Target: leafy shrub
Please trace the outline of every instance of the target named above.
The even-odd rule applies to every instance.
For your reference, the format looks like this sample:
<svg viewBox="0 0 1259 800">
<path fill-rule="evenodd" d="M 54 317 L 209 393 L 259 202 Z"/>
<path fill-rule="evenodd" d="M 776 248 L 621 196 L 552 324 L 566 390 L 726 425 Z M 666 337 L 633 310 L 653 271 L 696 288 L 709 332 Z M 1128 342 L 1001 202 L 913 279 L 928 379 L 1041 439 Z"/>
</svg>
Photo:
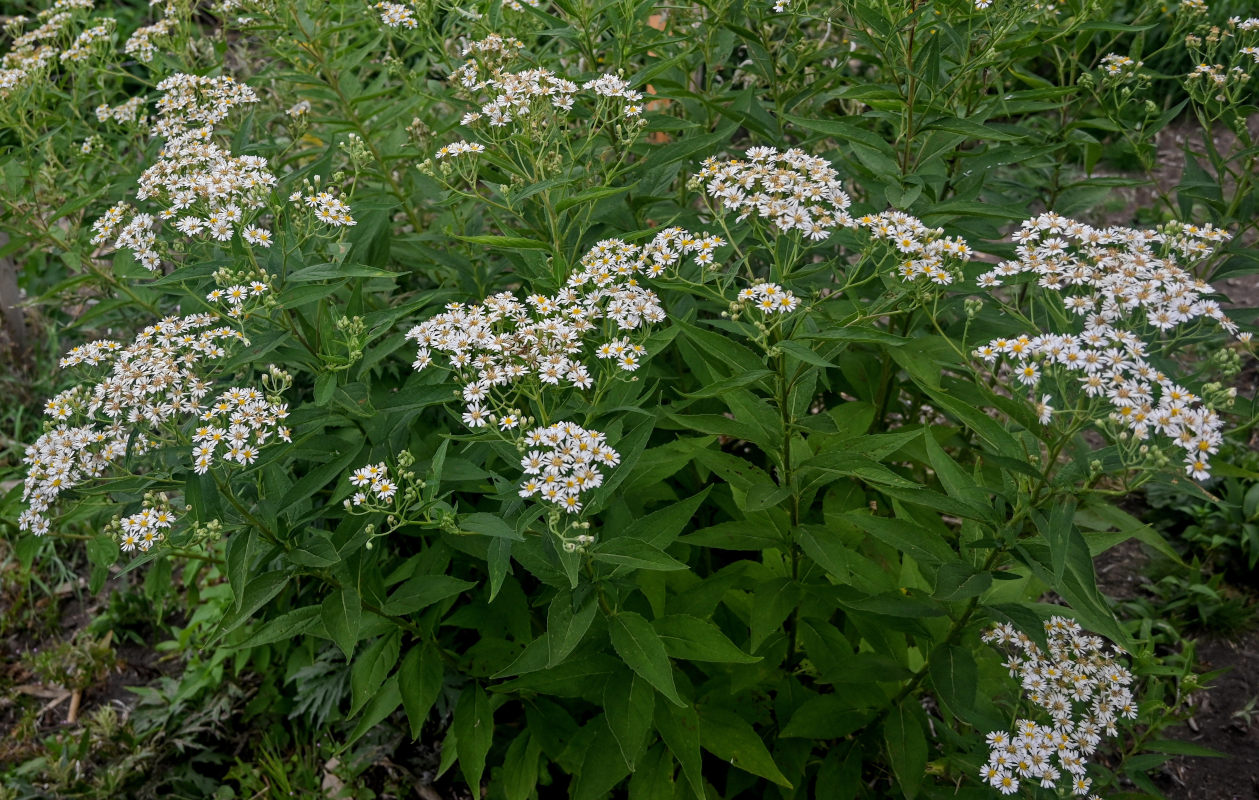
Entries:
<svg viewBox="0 0 1259 800">
<path fill-rule="evenodd" d="M 1078 794 L 1135 780 L 1175 749 L 1156 736 L 1175 716 L 1164 703 L 1151 632 L 1119 624 L 1097 587 L 1092 558 L 1131 537 L 1166 552 L 1165 540 L 1113 502 L 1143 487 L 1210 481 L 1232 426 L 1253 425 L 1228 385 L 1251 350 L 1252 325 L 1229 317 L 1209 279 L 1252 271 L 1252 150 L 1245 125 L 1252 19 L 1211 30 L 1203 4 L 941 2 L 765 5 L 494 4 L 220 1 L 211 12 L 168 2 L 127 41 L 84 2 L 58 0 L 6 57 L 5 228 L 33 304 L 75 336 L 4 509 L 24 534 L 86 537 L 95 589 L 118 561 L 171 576 L 171 562 L 192 557 L 184 648 L 203 649 L 161 695 L 197 698 L 231 668 L 271 683 L 262 703 L 351 744 L 390 726 L 441 746 L 438 775 L 456 771 L 471 790 L 514 800 L 560 788 L 575 797 L 763 794 L 933 797 L 984 784 L 1006 793 L 1057 777 L 1003 762 L 982 735 L 1009 728 L 1014 685 L 980 635 L 994 625 L 1035 653 L 1101 645 L 1062 615 L 1134 654 L 1134 673 L 1113 672 L 1131 698 L 1092 710 L 1089 728 L 1135 717 L 1138 746 L 1111 754 L 1078 727 L 1036 728 L 1032 751 L 1055 745 Z M 1152 175 L 1157 133 L 1185 113 L 1203 127 L 1210 171 L 1189 154 L 1176 195 L 1117 224 L 1093 214 L 1114 188 L 1147 181 L 1094 174 L 1107 149 L 1121 142 Z M 1159 106 L 1140 46 L 1156 27 L 1163 47 L 1229 52 L 1222 94 L 1201 90 L 1215 74 L 1186 77 L 1170 105 Z M 243 791 L 315 781 L 323 751 L 279 738 L 256 750 L 257 765 L 218 768 Z M 1223 151 L 1213 137 L 1223 125 L 1238 138 Z M 50 153 L 36 170 L 16 150 Z"/>
</svg>

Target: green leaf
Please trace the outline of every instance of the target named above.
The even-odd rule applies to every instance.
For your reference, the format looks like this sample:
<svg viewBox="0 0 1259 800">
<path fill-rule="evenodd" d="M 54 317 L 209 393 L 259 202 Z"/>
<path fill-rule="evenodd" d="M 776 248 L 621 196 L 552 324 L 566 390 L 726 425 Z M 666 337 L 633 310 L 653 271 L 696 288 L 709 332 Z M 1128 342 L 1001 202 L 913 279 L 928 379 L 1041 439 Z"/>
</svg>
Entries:
<svg viewBox="0 0 1259 800">
<path fill-rule="evenodd" d="M 787 578 L 774 578 L 758 584 L 755 589 L 754 601 L 749 621 L 750 633 L 750 648 L 755 652 L 770 634 L 779 629 L 791 612 L 801 600 L 804 591 L 801 585 Z"/>
<path fill-rule="evenodd" d="M 839 739 L 865 726 L 873 716 L 873 712 L 853 707 L 852 701 L 846 701 L 836 694 L 826 694 L 808 699 L 797 709 L 779 735 L 784 738 Z"/>
<path fill-rule="evenodd" d="M 593 730 L 593 736 L 587 742 L 579 771 L 570 789 L 571 800 L 604 800 L 612 795 L 612 790 L 630 772 L 620 757 L 617 741 L 606 723 L 606 716 L 593 718 L 582 733 Z"/>
<path fill-rule="evenodd" d="M 699 719 L 696 711 L 693 707 L 678 708 L 662 702 L 657 703 L 654 719 L 656 727 L 667 747 L 679 764 L 696 800 L 706 800 L 707 796 L 704 786 L 700 748 Z"/>
<path fill-rule="evenodd" d="M 268 572 L 254 578 L 246 586 L 239 606 L 224 616 L 217 631 L 219 635 L 228 633 L 240 626 L 259 609 L 277 595 L 287 583 L 290 576 L 282 572 Z"/>
<path fill-rule="evenodd" d="M 761 657 L 748 655 L 738 648 L 714 623 L 691 615 L 677 614 L 660 617 L 652 623 L 670 657 L 693 661 L 727 663 L 752 663 L 760 661 Z"/>
<path fill-rule="evenodd" d="M 842 515 L 843 519 L 887 545 L 908 555 L 920 564 L 935 565 L 957 561 L 958 557 L 952 549 L 937 533 L 913 523 L 894 518 L 876 516 L 866 513 L 850 512 Z"/>
<path fill-rule="evenodd" d="M 777 766 L 762 739 L 748 722 L 737 714 L 722 708 L 706 708 L 700 709 L 700 738 L 702 747 L 714 755 L 740 769 L 768 780 L 778 785 L 789 789 L 794 788 Z"/>
<path fill-rule="evenodd" d="M 308 282 L 320 280 L 333 280 L 352 277 L 365 278 L 389 278 L 395 280 L 399 277 L 399 273 L 361 265 L 348 265 L 327 263 L 303 268 L 288 275 L 288 282 Z"/>
<path fill-rule="evenodd" d="M 355 715 L 377 691 L 397 664 L 400 651 L 401 631 L 398 629 L 386 635 L 377 638 L 354 662 L 351 668 L 350 681 L 352 699 L 350 715 Z"/>
<path fill-rule="evenodd" d="M 800 474 L 805 475 L 812 473 L 824 473 L 819 476 L 811 478 L 807 484 L 810 489 L 833 481 L 842 477 L 855 477 L 871 485 L 907 488 L 920 488 L 920 484 L 902 477 L 883 465 L 870 458 L 860 454 L 837 449 L 827 451 L 809 459 L 800 465 Z"/>
<path fill-rule="evenodd" d="M 358 723 L 350 735 L 347 745 L 356 741 L 368 731 L 383 721 L 397 708 L 401 701 L 398 676 L 394 675 L 385 681 L 364 710 L 363 714 Z"/>
<path fill-rule="evenodd" d="M 890 711 L 884 723 L 883 732 L 892 768 L 898 787 L 907 800 L 911 800 L 917 795 L 926 771 L 928 748 L 920 717 L 921 711 L 916 698 L 911 697 L 904 700 Z"/>
<path fill-rule="evenodd" d="M 243 531 L 229 537 L 226 548 L 226 570 L 229 584 L 238 607 L 242 603 L 253 559 L 257 556 L 256 547 L 257 531 L 251 527 L 248 531 Z"/>
<path fill-rule="evenodd" d="M 443 681 L 444 671 L 440 654 L 433 645 L 427 643 L 412 647 L 403 660 L 397 674 L 403 704 L 409 721 L 412 738 L 418 739 L 429 712 L 440 693 Z"/>
<path fill-rule="evenodd" d="M 971 119 L 961 118 L 948 118 L 929 123 L 924 130 L 929 131 L 939 131 L 963 135 L 972 140 L 1005 141 L 1019 141 L 1028 137 L 1024 134 L 1008 133 Z"/>
<path fill-rule="evenodd" d="M 680 707 L 687 705 L 677 693 L 674 682 L 672 668 L 664 645 L 649 622 L 640 615 L 631 611 L 623 611 L 609 619 L 609 631 L 613 647 L 617 653 L 632 670 L 645 679 L 671 702 Z"/>
<path fill-rule="evenodd" d="M 457 751 L 460 770 L 475 796 L 481 796 L 480 787 L 486 761 L 493 739 L 493 711 L 485 691 L 479 684 L 474 682 L 466 687 L 461 694 L 455 709 L 453 726 L 457 742 Z"/>
<path fill-rule="evenodd" d="M 414 613 L 422 609 L 475 587 L 477 583 L 457 579 L 446 575 L 415 575 L 393 591 L 380 610 L 389 615 L 402 616 Z"/>
<path fill-rule="evenodd" d="M 325 568 L 337 564 L 341 559 L 339 553 L 328 537 L 327 532 L 315 530 L 309 535 L 302 544 L 287 553 L 289 560 L 298 565 L 316 568 Z"/>
<path fill-rule="evenodd" d="M 1061 582 L 1066 568 L 1072 534 L 1075 530 L 1074 519 L 1076 504 L 1075 497 L 1060 498 L 1052 504 L 1047 522 L 1042 517 L 1038 517 L 1037 522 L 1050 550 L 1055 586 Z"/>
<path fill-rule="evenodd" d="M 548 609 L 547 629 L 547 668 L 555 667 L 562 662 L 580 642 L 589 628 L 598 609 L 597 596 L 592 592 L 585 596 L 579 609 L 574 609 L 574 597 L 570 590 L 564 589 L 557 592 Z"/>
<path fill-rule="evenodd" d="M 932 596 L 939 600 L 950 602 L 979 596 L 991 586 L 993 579 L 991 572 L 979 570 L 969 564 L 960 561 L 943 564 L 936 573 L 936 582 Z"/>
<path fill-rule="evenodd" d="M 626 765 L 632 772 L 647 746 L 647 733 L 651 730 L 655 699 L 651 687 L 639 676 L 628 673 L 617 680 L 608 681 L 604 686 L 603 705 L 607 724 L 618 745 Z"/>
<path fill-rule="evenodd" d="M 114 537 L 108 534 L 101 534 L 88 540 L 86 549 L 89 560 L 93 565 L 100 567 L 110 567 L 118 560 L 120 549 Z"/>
<path fill-rule="evenodd" d="M 287 639 L 295 638 L 316 628 L 320 622 L 320 605 L 311 605 L 296 609 L 269 620 L 253 629 L 248 638 L 234 645 L 235 649 L 242 649 L 256 647 Z"/>
<path fill-rule="evenodd" d="M 709 485 L 691 497 L 636 519 L 619 535 L 643 540 L 659 548 L 663 548 L 671 544 L 694 517 L 697 510 L 710 493 L 713 486 Z"/>
<path fill-rule="evenodd" d="M 499 516 L 493 514 L 479 512 L 466 515 L 460 518 L 459 525 L 461 530 L 493 537 L 500 537 L 520 541 L 524 541 L 524 536 Z"/>
<path fill-rule="evenodd" d="M 949 644 L 937 648 L 930 655 L 929 674 L 938 697 L 951 712 L 966 721 L 972 711 L 975 703 L 978 680 L 978 670 L 970 650 L 953 644 Z"/>
<path fill-rule="evenodd" d="M 823 368 L 837 368 L 837 365 L 817 354 L 810 348 L 798 342 L 785 340 L 778 343 L 779 348 L 804 363 Z"/>
<path fill-rule="evenodd" d="M 551 251 L 550 245 L 543 242 L 523 237 L 498 235 L 474 235 L 470 236 L 456 235 L 455 238 L 468 243 L 473 244 L 504 249 L 526 249 Z"/>
<path fill-rule="evenodd" d="M 286 510 L 309 498 L 329 483 L 341 477 L 349 465 L 359 457 L 364 445 L 360 440 L 354 444 L 325 439 L 325 449 L 330 444 L 335 449 L 324 453 L 319 465 L 309 470 L 286 491 L 278 504 L 279 509 Z"/>
<path fill-rule="evenodd" d="M 623 536 L 603 541 L 591 552 L 594 561 L 641 569 L 661 571 L 674 571 L 687 569 L 687 565 L 675 559 L 660 549 L 640 539 Z"/>
<path fill-rule="evenodd" d="M 702 529 L 677 540 L 685 544 L 724 550 L 745 550 L 752 551 L 782 547 L 784 543 L 783 538 L 766 525 L 746 520 L 741 520 L 722 523 Z"/>
<path fill-rule="evenodd" d="M 511 539 L 500 537 L 492 540 L 489 545 L 487 555 L 487 565 L 490 577 L 490 594 L 488 600 L 492 603 L 500 590 L 510 567 Z"/>
<path fill-rule="evenodd" d="M 361 608 L 361 601 L 357 592 L 351 588 L 342 587 L 335 590 L 324 599 L 321 608 L 321 617 L 330 638 L 341 648 L 348 662 L 353 654 L 357 641 L 360 626 Z"/>
<path fill-rule="evenodd" d="M 925 430 L 924 442 L 929 462 L 949 496 L 960 499 L 981 508 L 988 508 L 990 503 L 988 492 L 977 484 L 972 476 L 944 451 L 929 428 Z"/>
<path fill-rule="evenodd" d="M 710 383 L 696 391 L 682 394 L 687 398 L 698 399 L 720 396 L 730 390 L 742 388 L 775 374 L 768 369 L 758 368 L 738 373 L 731 377 Z"/>
<path fill-rule="evenodd" d="M 542 750 L 536 739 L 527 730 L 514 738 L 507 751 L 501 775 L 503 783 L 503 790 L 507 800 L 528 800 L 537 789 L 538 773 L 538 761 Z"/>
<path fill-rule="evenodd" d="M 626 185 L 594 188 L 563 199 L 556 203 L 555 209 L 557 213 L 584 203 L 596 201 L 629 191 L 635 186 L 637 182 Z"/>
</svg>

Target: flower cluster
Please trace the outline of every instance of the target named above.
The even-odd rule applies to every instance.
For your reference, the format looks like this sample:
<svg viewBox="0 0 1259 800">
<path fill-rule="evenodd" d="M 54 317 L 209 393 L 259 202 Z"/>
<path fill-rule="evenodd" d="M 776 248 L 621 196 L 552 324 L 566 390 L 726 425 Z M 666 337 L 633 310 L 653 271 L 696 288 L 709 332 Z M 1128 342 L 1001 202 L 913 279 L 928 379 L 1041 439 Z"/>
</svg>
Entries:
<svg viewBox="0 0 1259 800">
<path fill-rule="evenodd" d="M 435 158 L 440 159 L 449 157 L 454 158 L 466 154 L 478 154 L 484 152 L 486 149 L 484 145 L 477 143 L 470 143 L 466 141 L 462 141 L 441 147 L 435 154 Z"/>
<path fill-rule="evenodd" d="M 1208 317 L 1242 341 L 1250 340 L 1208 295 L 1213 289 L 1180 265 L 1179 259 L 1208 257 L 1214 244 L 1229 237 L 1216 227 L 1172 224 L 1157 232 L 1115 228 L 1097 229 L 1048 212 L 1026 222 L 1016 235 L 1018 259 L 1004 262 L 980 278 L 980 286 L 1000 286 L 1006 277 L 1031 272 L 1042 288 L 1063 293 L 1062 304 L 1084 320 L 1082 332 L 995 339 L 975 354 L 990 364 L 1006 356 L 1012 360 L 1015 377 L 1028 388 L 1036 386 L 1047 369 L 1074 372 L 1088 397 L 1105 397 L 1114 409 L 1110 417 L 1126 426 L 1138 440 L 1147 438 L 1152 431 L 1168 437 L 1185 452 L 1186 473 L 1198 481 L 1209 477 L 1209 459 L 1222 441 L 1222 420 L 1196 397 L 1150 363 L 1148 343 L 1129 329 L 1136 327 L 1155 328 L 1155 336 Z"/>
<path fill-rule="evenodd" d="M 195 372 L 201 362 L 220 359 L 226 355 L 226 344 L 245 341 L 241 332 L 217 324 L 218 316 L 209 313 L 166 318 L 140 332 L 128 347 L 104 339 L 73 348 L 60 362 L 63 368 L 84 364 L 109 367 L 109 373 L 91 388 L 76 386 L 47 401 L 45 412 L 55 424 L 26 450 L 24 461 L 28 468 L 22 499 L 29 505 L 19 516 L 19 528 L 43 535 L 49 528 L 48 511 L 60 494 L 104 473 L 108 467 L 128 453 L 141 454 L 151 448 L 160 431 L 196 415 L 209 422 L 228 416 L 230 425 L 215 428 L 230 447 L 240 438 L 234 428 L 241 425 L 253 435 L 242 441 L 242 446 L 261 444 L 272 432 L 287 440 L 289 431 L 277 424 L 288 414 L 285 406 L 261 399 L 253 389 L 234 389 L 207 403 L 212 385 Z M 69 424 L 77 416 L 82 424 Z"/>
<path fill-rule="evenodd" d="M 260 297 L 269 290 L 268 285 L 261 281 L 253 281 L 248 284 L 239 284 L 231 285 L 223 289 L 214 289 L 206 295 L 207 302 L 220 303 L 226 302 L 228 306 L 228 315 L 234 317 L 240 317 L 243 312 L 245 303 L 252 298 Z"/>
<path fill-rule="evenodd" d="M 335 227 L 354 226 L 357 222 L 350 213 L 350 208 L 343 195 L 330 187 L 308 193 L 294 192 L 288 198 L 292 203 L 309 208 L 314 210 L 316 218 L 322 223 Z M 264 246 L 270 246 L 268 241 Z"/>
<path fill-rule="evenodd" d="M 288 417 L 287 405 L 269 399 L 256 389 L 245 387 L 232 387 L 217 396 L 201 413 L 199 419 L 207 424 L 197 428 L 192 438 L 195 443 L 192 453 L 195 473 L 204 474 L 212 466 L 219 446 L 223 447 L 222 460 L 243 465 L 252 464 L 257 458 L 260 449 L 273 434 L 285 442 L 291 442 L 291 430 L 281 423 Z"/>
<path fill-rule="evenodd" d="M 1233 66 L 1229 68 L 1221 64 L 1213 64 L 1199 63 L 1186 75 L 1190 80 L 1199 79 L 1203 82 L 1219 88 L 1235 82 L 1247 82 L 1251 76 L 1240 66 Z"/>
<path fill-rule="evenodd" d="M 484 85 L 480 76 L 483 69 L 490 74 L 500 74 L 505 65 L 516 58 L 524 48 L 524 43 L 514 37 L 504 37 L 498 34 L 491 34 L 485 38 L 470 42 L 462 48 L 461 55 L 466 61 L 448 76 L 448 80 L 467 90 L 474 90 Z"/>
<path fill-rule="evenodd" d="M 377 464 L 365 466 L 354 471 L 349 478 L 351 485 L 363 491 L 356 491 L 347 502 L 353 506 L 358 506 L 369 500 L 369 494 L 382 501 L 390 502 L 398 492 L 398 484 L 389 478 L 388 469 L 384 462 Z"/>
<path fill-rule="evenodd" d="M 620 461 L 619 453 L 607 445 L 604 434 L 584 428 L 572 422 L 562 422 L 546 427 L 539 427 L 529 431 L 525 436 L 527 451 L 521 462 L 525 476 L 519 490 L 520 496 L 527 498 L 536 496 L 561 508 L 569 513 L 577 513 L 582 509 L 581 493 L 602 485 L 603 477 L 599 467 L 615 467 Z"/>
<path fill-rule="evenodd" d="M 98 120 L 103 123 L 113 119 L 116 123 L 129 124 L 139 121 L 142 125 L 147 122 L 147 117 L 140 117 L 140 112 L 143 106 L 144 100 L 142 96 L 136 96 L 118 105 L 112 107 L 106 103 L 100 104 L 95 110 L 95 114 Z"/>
<path fill-rule="evenodd" d="M 888 211 L 880 214 L 863 216 L 856 221 L 857 225 L 865 229 L 877 240 L 887 241 L 899 254 L 905 257 L 898 268 L 898 274 L 907 282 L 922 276 L 939 285 L 949 285 L 954 279 L 954 268 L 971 259 L 972 251 L 965 239 L 945 236 L 942 228 L 928 228 L 917 218 L 899 211 Z"/>
<path fill-rule="evenodd" d="M 146 553 L 155 544 L 161 541 L 165 536 L 164 532 L 172 527 L 177 520 L 176 516 L 167 506 L 151 507 L 145 506 L 137 513 L 118 519 L 121 532 L 119 544 L 123 552 L 131 553 L 138 549 Z"/>
<path fill-rule="evenodd" d="M 517 119 L 542 113 L 545 108 L 565 114 L 572 109 L 576 94 L 581 90 L 590 91 L 599 97 L 619 98 L 625 101 L 621 111 L 625 117 L 635 117 L 642 113 L 642 94 L 631 89 L 625 81 L 613 75 L 604 75 L 579 86 L 574 82 L 545 69 L 530 69 L 515 73 L 496 72 L 488 78 L 480 79 L 475 63 L 470 62 L 450 76 L 469 90 L 484 92 L 488 98 L 482 103 L 479 111 L 465 114 L 460 123 L 468 126 L 485 119 L 491 127 L 505 127 Z"/>
<path fill-rule="evenodd" d="M 390 27 L 404 27 L 412 30 L 418 27 L 418 23 L 415 18 L 413 10 L 407 5 L 391 2 L 381 1 L 372 6 L 380 13 L 381 22 Z"/>
<path fill-rule="evenodd" d="M 57 46 L 57 41 L 62 40 L 77 17 L 75 11 L 91 9 L 93 5 L 92 0 L 58 0 L 51 7 L 38 13 L 36 18 L 39 24 L 31 30 L 23 33 L 17 33 L 27 21 L 24 17 L 12 18 L 6 26 L 6 31 L 14 36 L 10 49 L 0 60 L 0 99 L 6 98 L 15 89 L 32 80 L 62 55 Z M 64 61 L 79 59 L 75 58 L 60 58 Z M 83 44 L 78 48 L 83 52 Z"/>
<path fill-rule="evenodd" d="M 1130 688 L 1134 676 L 1115 659 L 1123 651 L 1108 652 L 1101 638 L 1086 634 L 1075 621 L 1057 615 L 1045 623 L 1048 649 L 1044 652 L 1027 635 L 1004 623 L 982 636 L 984 643 L 1013 646 L 1015 650 L 1005 663 L 1012 677 L 1020 678 L 1023 695 L 1050 715 L 1051 722 L 1045 725 L 1029 719 L 1018 719 L 1016 733 L 992 732 L 987 737 L 991 755 L 980 776 L 992 786 L 1007 795 L 1017 792 L 1022 781 L 1037 781 L 1041 787 L 1054 789 L 1066 775 L 1073 795 L 1089 795 L 1092 781 L 1087 776 L 1088 758 L 1094 754 L 1103 736 L 1117 737 L 1117 720 L 1137 718 L 1137 707 Z"/>
<path fill-rule="evenodd" d="M 60 53 L 59 59 L 64 62 L 84 62 L 91 56 L 93 46 L 109 37 L 116 25 L 116 19 L 106 17 L 98 20 L 96 24 L 79 33 L 68 48 Z"/>
<path fill-rule="evenodd" d="M 156 47 L 153 40 L 168 37 L 175 27 L 177 21 L 167 16 L 152 25 L 137 28 L 124 44 L 124 53 L 133 56 L 142 62 L 147 63 L 152 61 L 156 54 Z"/>
<path fill-rule="evenodd" d="M 1143 66 L 1143 62 L 1137 61 L 1128 56 L 1115 53 L 1110 53 L 1102 58 L 1100 64 L 1107 77 L 1119 79 L 1131 77 Z"/>
<path fill-rule="evenodd" d="M 614 239 L 601 241 L 582 257 L 579 270 L 569 277 L 566 287 L 551 296 L 535 294 L 521 300 L 509 292 L 498 293 L 473 306 L 452 302 L 445 312 L 411 328 L 405 337 L 419 345 L 413 367 L 419 371 L 432 364 L 434 351 L 446 354 L 448 362 L 464 382 L 465 423 L 474 428 L 488 424 L 490 413 L 486 405 L 509 406 L 509 402 L 491 403 L 495 391 L 531 375 L 543 384 L 558 385 L 563 381 L 582 390 L 594 383 L 582 356 L 586 338 L 601 334 L 606 338 L 598 351 L 599 358 L 614 358 L 622 371 L 635 371 L 641 363 L 642 348 L 622 339 L 610 340 L 613 332 L 628 332 L 665 319 L 665 313 L 655 293 L 638 285 L 635 275 L 657 276 L 689 254 L 699 263 L 712 263 L 712 250 L 723 242 L 717 237 L 698 237 L 678 228 L 668 228 L 642 247 Z"/>
<path fill-rule="evenodd" d="M 836 171 L 826 159 L 813 156 L 795 148 L 782 152 L 772 147 L 753 147 L 746 152 L 746 159 L 720 161 L 714 157 L 706 159 L 697 177 L 706 182 L 706 192 L 726 209 L 738 212 L 739 222 L 753 214 L 770 222 L 781 232 L 797 231 L 813 240 L 826 239 L 835 228 L 854 228 L 856 223 L 847 211 L 852 202 L 844 189 Z"/>
<path fill-rule="evenodd" d="M 185 134 L 197 139 L 208 139 L 214 131 L 214 127 L 228 116 L 237 106 L 259 102 L 253 89 L 226 76 L 210 77 L 179 73 L 166 78 L 158 84 L 157 89 L 162 94 L 156 102 L 159 118 L 152 131 L 154 135 L 176 145 Z"/>
<path fill-rule="evenodd" d="M 752 303 L 756 308 L 765 313 L 775 313 L 784 314 L 795 310 L 800 305 L 800 300 L 789 290 L 784 290 L 780 285 L 773 283 L 759 283 L 739 291 L 737 298 L 739 303 Z"/>
<path fill-rule="evenodd" d="M 166 206 L 158 215 L 137 211 L 125 201 L 118 203 L 93 224 L 93 244 L 113 243 L 114 248 L 132 250 L 141 264 L 152 271 L 158 268 L 161 258 L 157 248 L 157 220 L 169 221 L 185 236 L 205 235 L 217 241 L 229 241 L 240 231 L 249 243 L 269 246 L 270 234 L 245 220 L 264 207 L 276 182 L 264 158 L 257 156 L 235 156 L 209 140 L 216 126 L 236 105 L 258 102 L 253 90 L 227 77 L 214 78 L 177 74 L 159 83 L 158 118 L 152 128 L 153 135 L 167 139 L 157 161 L 140 175 L 137 199 L 154 200 Z"/>
</svg>

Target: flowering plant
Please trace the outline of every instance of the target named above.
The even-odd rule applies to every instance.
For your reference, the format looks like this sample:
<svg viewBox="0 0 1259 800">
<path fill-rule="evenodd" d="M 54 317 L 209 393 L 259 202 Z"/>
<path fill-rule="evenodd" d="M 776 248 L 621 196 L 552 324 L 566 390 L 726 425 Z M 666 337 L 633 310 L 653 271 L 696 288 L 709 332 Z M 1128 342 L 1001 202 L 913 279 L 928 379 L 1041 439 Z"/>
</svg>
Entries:
<svg viewBox="0 0 1259 800">
<path fill-rule="evenodd" d="M 1257 417 L 1253 399 L 1231 385 L 1252 353 L 1253 320 L 1226 307 L 1221 280 L 1254 266 L 1248 175 L 1208 192 L 1188 159 L 1180 189 L 1116 222 L 1099 206 L 1117 182 L 1093 176 L 1103 142 L 1128 141 L 1142 166 L 1172 109 L 1130 105 L 1170 50 L 1118 52 L 1150 23 L 1241 63 L 1256 25 L 1237 19 L 1208 43 L 1196 9 L 1112 20 L 1091 4 L 978 2 L 628 6 L 223 0 L 195 14 L 179 2 L 106 21 L 87 0 L 57 0 L 28 32 L 16 22 L 0 79 L 16 138 L 51 155 L 39 170 L 4 162 L 6 219 L 31 305 L 44 313 L 63 371 L 41 378 L 42 425 L 28 426 L 4 508 L 20 541 L 87 539 L 94 590 L 117 566 L 185 564 L 190 642 L 240 673 L 288 674 L 265 694 L 287 735 L 414 756 L 416 739 L 441 744 L 433 774 L 457 774 L 473 794 L 524 800 L 563 788 L 573 796 L 950 796 L 965 782 L 978 792 L 1098 792 L 1141 779 L 1154 754 L 1134 757 L 1177 712 L 1146 702 L 1165 670 L 1148 625 L 1117 617 L 1099 587 L 1092 559 L 1128 539 L 1178 559 L 1166 540 L 1115 502 L 1139 490 L 1182 489 L 1206 497 Z M 1183 105 L 1205 123 L 1238 115 L 1247 84 L 1223 70 L 1227 92 L 1202 94 L 1212 70 L 1185 79 Z M 1001 688 L 1012 676 L 1038 715 L 1010 716 Z M 1242 146 L 1211 161 L 1217 177 L 1257 156 Z M 1003 664 L 980 640 L 1017 649 Z"/>
</svg>

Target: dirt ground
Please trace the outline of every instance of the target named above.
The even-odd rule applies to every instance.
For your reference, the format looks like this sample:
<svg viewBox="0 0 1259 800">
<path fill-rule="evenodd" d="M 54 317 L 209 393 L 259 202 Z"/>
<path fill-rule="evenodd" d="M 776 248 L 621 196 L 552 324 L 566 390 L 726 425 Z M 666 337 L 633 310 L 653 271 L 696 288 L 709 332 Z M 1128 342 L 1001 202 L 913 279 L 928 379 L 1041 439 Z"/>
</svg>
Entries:
<svg viewBox="0 0 1259 800">
<path fill-rule="evenodd" d="M 1259 796 L 1259 685 L 1259 631 L 1253 631 L 1239 640 L 1206 640 L 1199 643 L 1198 658 L 1204 670 L 1228 670 L 1213 681 L 1211 689 L 1195 695 L 1195 714 L 1185 725 L 1172 733 L 1172 737 L 1219 751 L 1228 757 L 1221 759 L 1179 756 L 1165 765 L 1156 780 L 1172 800 L 1255 800 Z"/>
</svg>

